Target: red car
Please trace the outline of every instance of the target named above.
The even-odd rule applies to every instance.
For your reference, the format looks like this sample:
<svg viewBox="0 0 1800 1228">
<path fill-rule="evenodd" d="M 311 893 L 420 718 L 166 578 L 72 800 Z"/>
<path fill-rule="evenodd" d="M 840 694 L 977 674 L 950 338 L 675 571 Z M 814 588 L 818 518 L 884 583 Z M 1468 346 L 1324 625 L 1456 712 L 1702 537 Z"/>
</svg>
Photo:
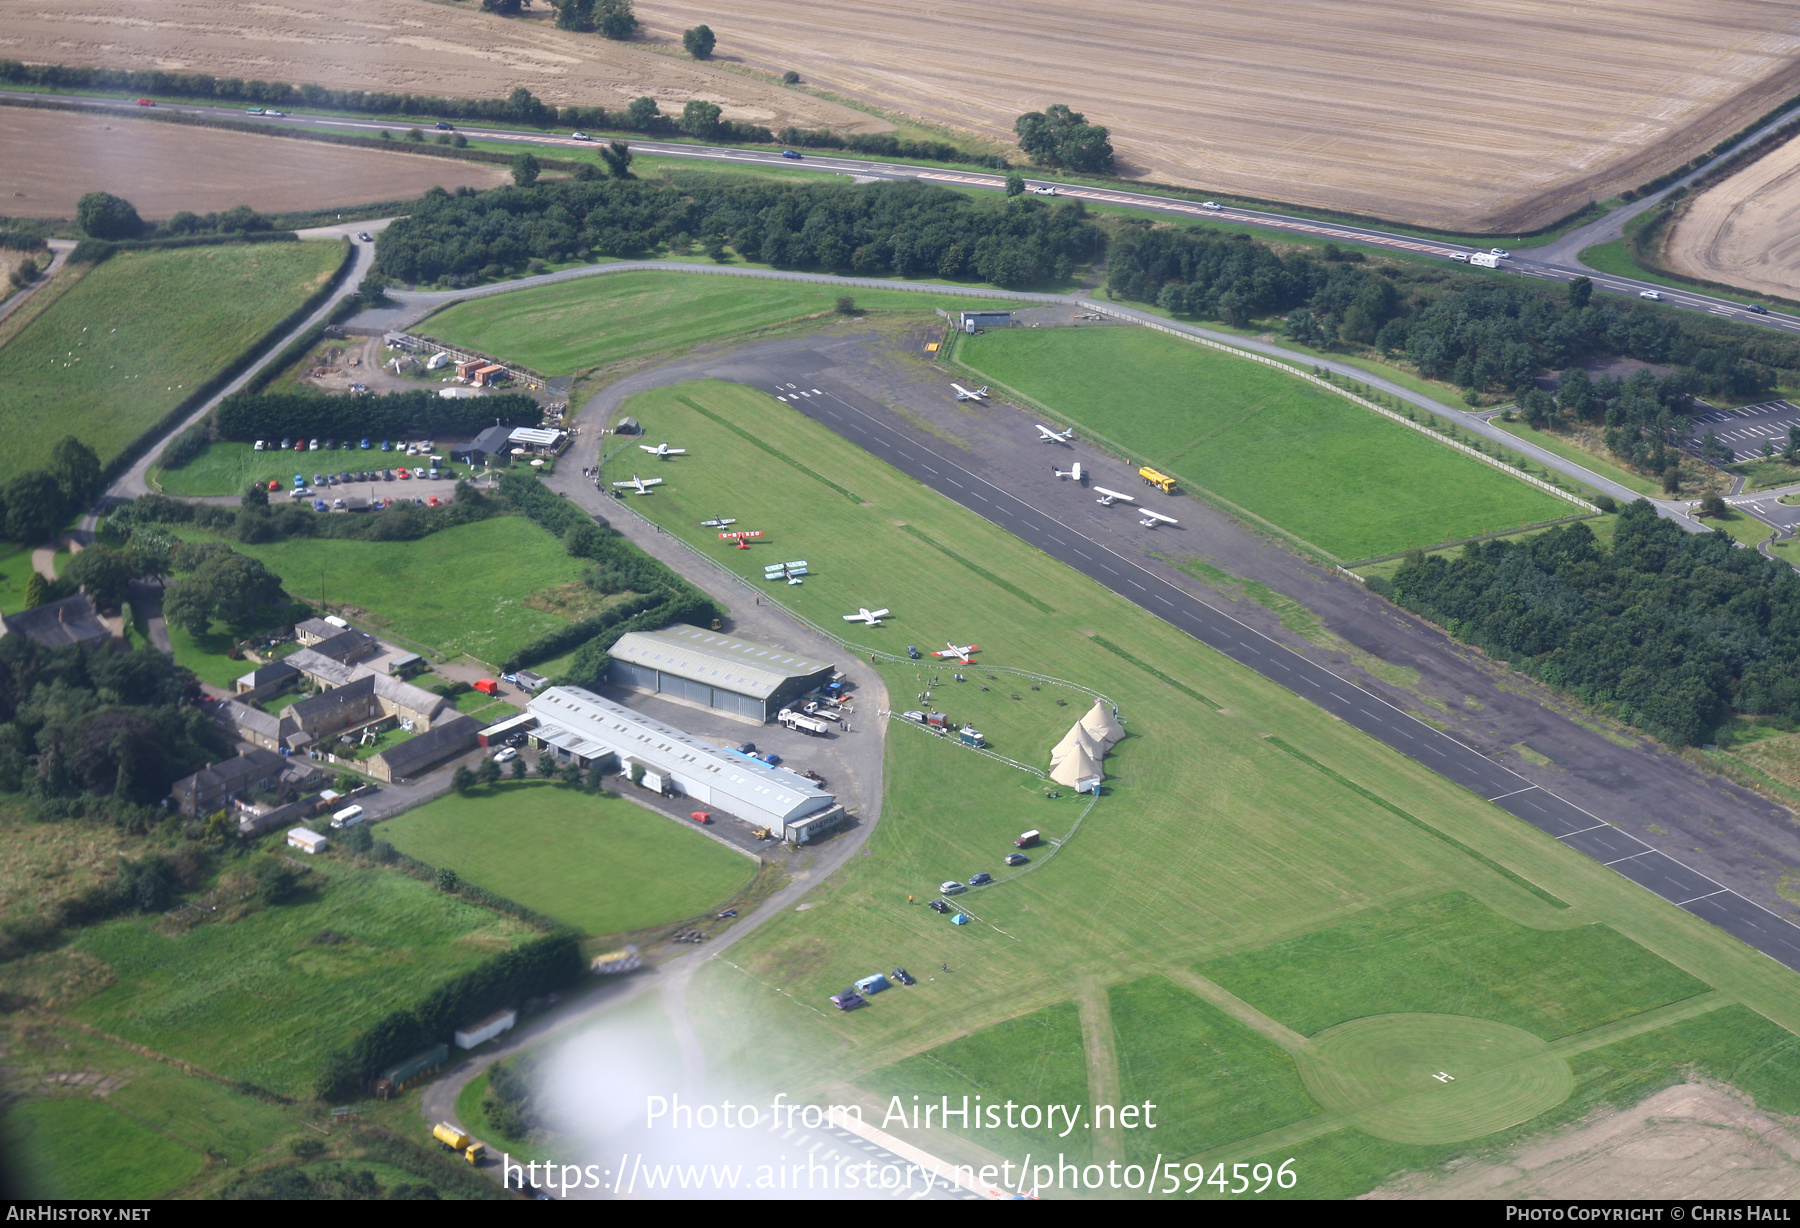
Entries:
<svg viewBox="0 0 1800 1228">
<path fill-rule="evenodd" d="M 156 105 L 153 100 L 146 98 L 140 98 L 136 100 L 136 105 L 148 107 Z"/>
<path fill-rule="evenodd" d="M 441 506 L 440 500 L 436 495 L 428 497 L 428 505 L 431 507 L 437 507 Z"/>
<path fill-rule="evenodd" d="M 712 818 L 708 812 L 701 811 L 691 812 L 690 817 L 695 821 L 703 825 L 712 823 Z"/>
<path fill-rule="evenodd" d="M 398 470 L 398 477 L 401 479 L 410 479 L 411 474 L 407 468 L 403 467 Z"/>
<path fill-rule="evenodd" d="M 268 485 L 267 489 L 271 492 L 279 491 L 281 488 L 280 480 L 271 480 Z"/>
</svg>

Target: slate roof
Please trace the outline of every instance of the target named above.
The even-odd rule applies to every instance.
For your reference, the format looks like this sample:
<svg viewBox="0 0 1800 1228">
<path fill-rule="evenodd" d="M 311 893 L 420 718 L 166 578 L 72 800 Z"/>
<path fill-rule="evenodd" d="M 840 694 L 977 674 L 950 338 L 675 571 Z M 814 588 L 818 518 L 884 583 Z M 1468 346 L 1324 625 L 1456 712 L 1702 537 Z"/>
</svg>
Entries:
<svg viewBox="0 0 1800 1228">
<path fill-rule="evenodd" d="M 71 596 L 5 617 L 0 623 L 5 633 L 20 634 L 51 647 L 87 644 L 112 638 L 111 632 L 100 619 L 86 595 L 78 593 Z"/>
</svg>

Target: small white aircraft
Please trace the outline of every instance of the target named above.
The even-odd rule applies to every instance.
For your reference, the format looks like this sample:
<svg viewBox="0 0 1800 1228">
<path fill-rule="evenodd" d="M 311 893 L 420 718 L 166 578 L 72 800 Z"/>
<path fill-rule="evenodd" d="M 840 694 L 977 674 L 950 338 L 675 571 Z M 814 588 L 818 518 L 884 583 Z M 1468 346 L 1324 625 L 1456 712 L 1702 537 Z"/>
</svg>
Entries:
<svg viewBox="0 0 1800 1228">
<path fill-rule="evenodd" d="M 656 478 L 650 479 L 643 479 L 635 474 L 630 481 L 617 481 L 612 484 L 616 487 L 631 488 L 641 495 L 651 493 L 650 488 L 663 482 L 663 479 Z"/>
<path fill-rule="evenodd" d="M 1154 528 L 1161 523 L 1176 525 L 1180 522 L 1174 518 L 1143 508 L 1145 517 L 1138 522 L 1145 528 Z"/>
<path fill-rule="evenodd" d="M 972 664 L 972 654 L 980 649 L 976 643 L 965 646 L 959 646 L 947 641 L 945 650 L 936 651 L 932 655 L 943 657 L 956 657 L 963 665 Z"/>
<path fill-rule="evenodd" d="M 1095 486 L 1093 488 L 1099 496 L 1095 501 L 1103 506 L 1111 506 L 1115 501 L 1127 503 L 1135 503 L 1134 497 L 1106 488 Z"/>
<path fill-rule="evenodd" d="M 889 615 L 891 611 L 885 608 L 872 611 L 863 606 L 857 613 L 842 616 L 845 621 L 859 621 L 869 626 L 880 626 L 880 620 Z"/>
<path fill-rule="evenodd" d="M 971 390 L 953 382 L 952 386 L 959 401 L 984 401 L 988 395 L 988 386 L 984 386 L 978 390 Z"/>
<path fill-rule="evenodd" d="M 1048 427 L 1038 423 L 1036 427 L 1040 435 L 1041 442 L 1050 443 L 1068 442 L 1074 439 L 1072 427 L 1061 432 L 1057 432 Z"/>
<path fill-rule="evenodd" d="M 727 518 L 719 517 L 712 519 L 700 522 L 703 527 L 713 527 L 722 528 L 738 522 L 735 518 Z"/>
<path fill-rule="evenodd" d="M 643 450 L 662 460 L 672 456 L 684 454 L 688 451 L 683 448 L 672 448 L 666 442 L 655 446 L 643 444 L 637 445 Z"/>
<path fill-rule="evenodd" d="M 802 560 L 765 566 L 765 581 L 785 580 L 790 585 L 798 585 L 802 583 L 801 577 L 808 574 L 806 561 Z"/>
<path fill-rule="evenodd" d="M 1078 485 L 1082 483 L 1084 475 L 1081 464 L 1077 462 L 1072 465 L 1071 470 L 1066 471 L 1058 469 L 1053 465 L 1052 470 L 1054 476 L 1058 478 L 1070 477 L 1074 479 Z"/>
</svg>

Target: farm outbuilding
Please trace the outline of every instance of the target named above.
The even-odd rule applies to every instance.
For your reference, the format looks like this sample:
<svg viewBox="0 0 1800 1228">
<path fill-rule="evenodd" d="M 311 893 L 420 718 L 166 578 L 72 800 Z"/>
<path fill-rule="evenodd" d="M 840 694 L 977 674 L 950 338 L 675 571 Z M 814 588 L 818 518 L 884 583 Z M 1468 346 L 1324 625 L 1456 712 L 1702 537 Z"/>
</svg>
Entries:
<svg viewBox="0 0 1800 1228">
<path fill-rule="evenodd" d="M 517 1010 L 502 1010 L 454 1032 L 453 1039 L 457 1047 L 467 1051 L 512 1028 L 517 1022 Z"/>
<path fill-rule="evenodd" d="M 961 312 L 959 316 L 959 327 L 963 332 L 972 332 L 978 329 L 1011 327 L 1013 323 L 1012 311 L 990 311 L 975 310 Z"/>
<path fill-rule="evenodd" d="M 328 837 L 320 833 L 307 828 L 302 827 L 289 830 L 286 845 L 300 849 L 310 855 L 322 851 L 328 845 Z"/>
<path fill-rule="evenodd" d="M 678 624 L 658 631 L 626 633 L 610 649 L 609 679 L 614 684 L 759 724 L 771 721 L 785 704 L 830 682 L 836 671 L 833 664 L 685 624 Z"/>
<path fill-rule="evenodd" d="M 530 701 L 527 710 L 539 720 L 530 740 L 546 754 L 587 767 L 594 764 L 644 767 L 644 786 L 688 799 L 768 829 L 777 837 L 797 839 L 829 829 L 830 824 L 803 824 L 804 819 L 844 813 L 833 796 L 797 774 L 721 748 L 579 687 L 552 687 Z"/>
</svg>

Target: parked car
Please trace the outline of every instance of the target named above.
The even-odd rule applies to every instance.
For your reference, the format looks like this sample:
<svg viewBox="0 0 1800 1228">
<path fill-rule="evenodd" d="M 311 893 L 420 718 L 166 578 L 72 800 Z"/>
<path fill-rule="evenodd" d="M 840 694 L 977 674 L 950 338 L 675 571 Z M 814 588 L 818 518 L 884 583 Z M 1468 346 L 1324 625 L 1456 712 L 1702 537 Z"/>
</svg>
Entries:
<svg viewBox="0 0 1800 1228">
<path fill-rule="evenodd" d="M 318 438 L 312 438 L 309 443 L 309 451 L 316 451 L 320 450 L 321 442 Z"/>
<path fill-rule="evenodd" d="M 428 498 L 427 505 L 431 507 L 437 507 L 441 506 L 441 501 L 437 496 L 433 495 Z"/>
<path fill-rule="evenodd" d="M 333 500 L 333 504 L 332 505 L 335 510 L 346 510 L 346 505 L 345 500 L 340 497 Z"/>
<path fill-rule="evenodd" d="M 709 812 L 701 811 L 696 811 L 690 813 L 690 818 L 694 821 L 703 825 L 707 825 L 712 823 L 712 818 Z"/>
<path fill-rule="evenodd" d="M 314 499 L 313 504 L 315 511 L 322 512 L 326 512 L 330 509 L 323 499 Z"/>
<path fill-rule="evenodd" d="M 1654 301 L 1662 301 L 1662 296 L 1659 291 L 1653 290 L 1644 290 L 1639 292 L 1638 298 Z"/>
<path fill-rule="evenodd" d="M 297 473 L 294 476 L 293 484 L 296 489 L 306 486 L 305 478 L 303 474 Z"/>
<path fill-rule="evenodd" d="M 978 872 L 973 875 L 969 881 L 970 886 L 986 885 L 992 882 L 992 876 L 987 872 Z"/>
<path fill-rule="evenodd" d="M 367 450 L 371 448 L 371 442 L 369 438 L 363 438 L 360 443 L 360 449 Z"/>
<path fill-rule="evenodd" d="M 1022 865 L 1028 863 L 1028 858 L 1024 855 L 1016 852 L 1006 856 L 1004 860 L 1005 864 L 1012 866 Z"/>
<path fill-rule="evenodd" d="M 941 914 L 949 912 L 949 907 L 944 901 L 935 899 L 928 902 L 928 906 L 933 911 Z"/>
<path fill-rule="evenodd" d="M 950 880 L 941 884 L 939 889 L 941 894 L 948 896 L 957 895 L 966 892 L 967 888 L 964 884 L 956 880 Z"/>
<path fill-rule="evenodd" d="M 313 475 L 312 484 L 316 487 L 328 484 L 327 480 L 323 474 L 316 473 Z"/>
<path fill-rule="evenodd" d="M 782 151 L 782 156 L 787 159 L 796 160 L 801 160 L 803 155 L 794 150 L 787 149 Z"/>
<path fill-rule="evenodd" d="M 384 452 L 392 451 L 392 446 L 390 441 L 384 439 L 381 443 L 380 450 Z"/>
<path fill-rule="evenodd" d="M 504 748 L 492 756 L 493 760 L 497 763 L 503 763 L 508 762 L 518 757 L 518 751 L 514 748 L 509 746 Z"/>
<path fill-rule="evenodd" d="M 893 972 L 893 979 L 904 985 L 909 986 L 916 984 L 916 979 L 903 967 L 896 967 Z"/>
<path fill-rule="evenodd" d="M 833 1005 L 842 1011 L 852 1010 L 865 1004 L 864 998 L 853 988 L 847 988 L 829 998 Z"/>
</svg>

